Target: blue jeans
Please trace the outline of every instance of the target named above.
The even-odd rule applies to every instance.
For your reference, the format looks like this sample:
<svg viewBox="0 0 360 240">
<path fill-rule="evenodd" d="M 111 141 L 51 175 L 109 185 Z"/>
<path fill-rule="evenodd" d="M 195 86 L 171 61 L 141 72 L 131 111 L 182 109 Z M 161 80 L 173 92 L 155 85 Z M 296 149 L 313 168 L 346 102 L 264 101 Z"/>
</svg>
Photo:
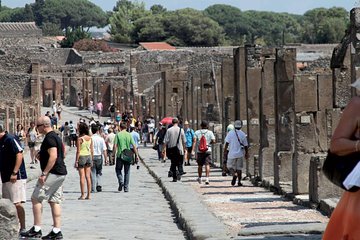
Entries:
<svg viewBox="0 0 360 240">
<path fill-rule="evenodd" d="M 97 186 L 101 186 L 102 167 L 103 162 L 102 155 L 96 155 L 92 158 L 94 159 L 93 162 L 94 162 L 92 167 L 91 170 L 92 178 L 91 176 L 92 182 L 92 191 L 95 192 L 96 192 L 96 188 Z"/>
<path fill-rule="evenodd" d="M 115 167 L 116 175 L 118 179 L 119 186 L 124 186 L 124 190 L 128 190 L 129 181 L 130 175 L 130 163 L 129 163 L 122 161 L 120 157 L 116 157 L 116 165 Z M 124 166 L 124 177 L 123 179 L 122 170 Z"/>
</svg>

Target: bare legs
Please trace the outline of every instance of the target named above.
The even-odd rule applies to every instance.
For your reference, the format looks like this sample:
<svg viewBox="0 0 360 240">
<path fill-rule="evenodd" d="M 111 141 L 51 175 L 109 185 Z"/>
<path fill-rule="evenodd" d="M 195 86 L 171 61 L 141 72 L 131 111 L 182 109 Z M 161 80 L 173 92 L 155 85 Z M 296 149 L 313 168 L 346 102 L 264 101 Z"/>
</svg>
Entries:
<svg viewBox="0 0 360 240">
<path fill-rule="evenodd" d="M 15 203 L 15 205 L 17 212 L 18 217 L 20 224 L 20 229 L 25 229 L 25 211 L 23 206 L 22 203 Z"/>
<path fill-rule="evenodd" d="M 91 185 L 91 167 L 87 167 L 81 168 L 78 169 L 80 178 L 80 185 L 81 195 L 79 198 L 80 200 L 85 199 L 85 182 L 86 180 L 87 190 L 87 195 L 86 199 L 90 199 Z"/>
</svg>

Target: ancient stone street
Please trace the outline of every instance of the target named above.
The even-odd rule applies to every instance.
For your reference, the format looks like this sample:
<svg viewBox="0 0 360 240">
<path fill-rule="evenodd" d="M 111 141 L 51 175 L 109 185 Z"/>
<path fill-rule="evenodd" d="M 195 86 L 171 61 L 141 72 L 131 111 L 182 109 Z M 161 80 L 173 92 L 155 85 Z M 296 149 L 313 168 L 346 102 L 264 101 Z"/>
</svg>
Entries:
<svg viewBox="0 0 360 240">
<path fill-rule="evenodd" d="M 250 181 L 244 181 L 244 187 L 230 187 L 230 177 L 223 177 L 220 170 L 216 168 L 211 169 L 210 185 L 199 184 L 196 180 L 196 169 L 195 162 L 185 168 L 186 173 L 180 182 L 172 183 L 166 175 L 170 165 L 169 161 L 162 163 L 157 160 L 156 152 L 149 147 L 145 148 L 141 147 L 139 152 L 145 160 L 138 171 L 135 166 L 131 168 L 130 191 L 126 193 L 117 191 L 117 182 L 114 166 L 103 166 L 103 191 L 92 195 L 91 200 L 76 200 L 80 196 L 79 179 L 78 174 L 73 165 L 75 157 L 75 149 L 69 149 L 66 158 L 66 162 L 69 172 L 64 187 L 65 200 L 63 204 L 62 231 L 66 239 L 204 239 L 279 239 L 283 240 L 288 239 L 321 239 L 321 235 L 329 218 L 316 211 L 293 203 L 261 187 L 254 187 Z M 28 229 L 32 224 L 32 217 L 30 197 L 35 183 L 35 180 L 28 182 L 28 201 L 25 205 Z M 49 205 L 44 203 L 43 224 L 42 228 L 44 234 L 51 230 L 52 223 Z M 81 116 L 87 116 L 86 111 L 79 111 L 72 108 L 66 108 L 63 121 L 71 119 L 76 120 Z M 28 169 L 29 178 L 33 179 L 40 173 L 39 169 Z M 29 157 L 25 160 L 29 164 Z"/>
</svg>

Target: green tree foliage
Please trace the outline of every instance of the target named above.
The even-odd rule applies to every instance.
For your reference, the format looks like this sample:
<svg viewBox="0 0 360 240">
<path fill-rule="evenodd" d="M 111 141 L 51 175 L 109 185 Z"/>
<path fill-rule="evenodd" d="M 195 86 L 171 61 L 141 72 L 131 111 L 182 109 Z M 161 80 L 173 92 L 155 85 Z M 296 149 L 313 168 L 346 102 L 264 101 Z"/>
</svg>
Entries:
<svg viewBox="0 0 360 240">
<path fill-rule="evenodd" d="M 134 22 L 134 27 L 132 33 L 132 38 L 134 42 L 146 42 L 161 41 L 165 41 L 168 35 L 168 34 L 165 30 L 164 22 L 164 18 L 163 15 L 158 14 L 156 15 L 151 15 L 141 18 Z"/>
<path fill-rule="evenodd" d="M 43 22 L 49 22 L 59 24 L 61 29 L 65 29 L 69 27 L 74 29 L 79 27 L 81 28 L 100 27 L 104 27 L 107 21 L 105 12 L 101 8 L 87 0 L 46 0 L 41 10 L 40 11 L 43 18 Z"/>
<path fill-rule="evenodd" d="M 65 32 L 65 37 L 60 43 L 61 47 L 65 48 L 69 48 L 73 47 L 74 43 L 82 39 L 89 39 L 91 38 L 90 34 L 81 27 L 72 28 L 68 27 Z"/>
<path fill-rule="evenodd" d="M 145 8 L 145 3 L 133 2 L 126 0 L 118 0 L 113 10 L 115 10 L 109 20 L 110 26 L 109 32 L 112 36 L 112 39 L 117 42 L 128 43 L 133 42 L 132 35 L 133 35 L 134 23 L 137 20 L 143 17 L 145 17 L 150 13 Z"/>
<path fill-rule="evenodd" d="M 93 51 L 112 52 L 116 50 L 112 48 L 108 46 L 108 45 L 105 41 L 101 40 L 87 39 L 82 39 L 74 43 L 73 48 L 74 48 L 79 51 Z"/>
<path fill-rule="evenodd" d="M 151 5 L 150 10 L 153 15 L 162 14 L 166 12 L 168 10 L 162 6 L 163 5 L 157 4 L 152 6 Z"/>
<path fill-rule="evenodd" d="M 62 30 L 60 29 L 60 25 L 55 23 L 45 22 L 41 27 L 44 36 L 62 36 L 64 34 Z"/>
<path fill-rule="evenodd" d="M 0 13 L 0 22 L 26 22 L 33 21 L 34 19 L 32 15 L 31 17 L 31 12 L 29 12 L 29 8 L 15 8 L 13 9 L 2 6 L 2 10 Z"/>
<path fill-rule="evenodd" d="M 23 17 L 24 21 L 29 22 L 33 22 L 34 20 L 34 15 L 32 9 L 32 7 L 28 4 L 26 4 L 24 9 L 24 13 Z"/>
<path fill-rule="evenodd" d="M 164 22 L 165 30 L 168 34 L 168 38 L 166 41 L 173 45 L 178 46 L 214 46 L 221 45 L 223 41 L 223 30 L 217 22 L 206 16 L 202 12 L 192 9 L 188 8 L 170 12 L 168 12 L 165 16 Z"/>
<path fill-rule="evenodd" d="M 43 24 L 43 16 L 41 12 L 45 4 L 45 0 L 35 0 L 35 2 L 36 3 L 32 4 L 33 15 L 34 13 L 35 22 L 38 26 L 42 26 Z"/>
<path fill-rule="evenodd" d="M 349 22 L 349 13 L 343 8 L 334 7 L 329 9 L 322 8 L 318 8 L 311 10 L 307 11 L 304 15 L 303 20 L 303 24 L 302 41 L 309 43 L 332 43 L 339 42 L 344 35 L 346 29 Z"/>
<path fill-rule="evenodd" d="M 204 10 L 204 14 L 209 17 L 215 21 L 219 23 L 220 26 L 224 29 L 226 41 L 230 44 L 239 45 L 245 43 L 244 38 L 250 34 L 251 29 L 250 24 L 250 20 L 247 15 L 242 14 L 241 10 L 235 7 L 229 5 L 221 4 L 216 4 L 209 7 Z"/>
</svg>

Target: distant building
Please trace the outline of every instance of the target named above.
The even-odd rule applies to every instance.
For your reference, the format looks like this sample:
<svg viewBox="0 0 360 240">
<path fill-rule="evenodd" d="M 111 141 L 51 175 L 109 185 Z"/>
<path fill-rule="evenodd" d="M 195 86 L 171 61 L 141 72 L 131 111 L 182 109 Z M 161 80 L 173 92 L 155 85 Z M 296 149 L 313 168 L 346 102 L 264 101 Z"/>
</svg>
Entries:
<svg viewBox="0 0 360 240">
<path fill-rule="evenodd" d="M 36 26 L 35 22 L 0 22 L 0 36 L 3 38 L 10 38 L 14 37 L 18 38 L 19 37 L 27 37 L 25 38 L 32 37 L 41 37 L 42 35 L 42 30 Z"/>
</svg>

